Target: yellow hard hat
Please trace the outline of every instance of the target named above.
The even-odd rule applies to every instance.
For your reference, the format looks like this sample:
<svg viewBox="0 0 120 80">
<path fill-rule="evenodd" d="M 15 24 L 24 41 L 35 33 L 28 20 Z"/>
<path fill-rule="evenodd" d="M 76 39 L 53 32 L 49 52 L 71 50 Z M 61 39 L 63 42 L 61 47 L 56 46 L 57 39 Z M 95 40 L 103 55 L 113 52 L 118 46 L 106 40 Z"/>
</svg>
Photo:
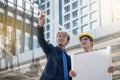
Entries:
<svg viewBox="0 0 120 80">
<path fill-rule="evenodd" d="M 88 37 L 92 39 L 90 40 L 94 42 L 94 39 L 92 35 L 86 32 L 83 33 L 78 36 L 79 41 L 82 37 Z"/>
</svg>

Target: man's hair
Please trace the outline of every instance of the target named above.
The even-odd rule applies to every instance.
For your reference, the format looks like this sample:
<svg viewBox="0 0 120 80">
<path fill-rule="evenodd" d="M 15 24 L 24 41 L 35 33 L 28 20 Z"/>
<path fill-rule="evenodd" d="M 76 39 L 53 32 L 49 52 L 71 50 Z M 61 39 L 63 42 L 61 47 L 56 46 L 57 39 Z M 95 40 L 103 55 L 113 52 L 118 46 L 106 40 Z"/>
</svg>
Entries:
<svg viewBox="0 0 120 80">
<path fill-rule="evenodd" d="M 65 31 L 59 31 L 57 34 L 57 38 L 59 34 L 65 34 L 67 37 L 68 42 L 70 39 L 70 38 L 69 34 Z"/>
</svg>

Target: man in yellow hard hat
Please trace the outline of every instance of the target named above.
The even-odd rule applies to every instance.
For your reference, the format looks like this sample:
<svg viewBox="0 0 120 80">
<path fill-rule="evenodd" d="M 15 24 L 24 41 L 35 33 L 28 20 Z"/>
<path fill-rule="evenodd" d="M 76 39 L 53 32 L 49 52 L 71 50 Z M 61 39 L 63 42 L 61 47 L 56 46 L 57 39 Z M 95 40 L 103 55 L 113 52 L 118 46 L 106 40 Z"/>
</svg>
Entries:
<svg viewBox="0 0 120 80">
<path fill-rule="evenodd" d="M 94 39 L 93 36 L 90 34 L 85 32 L 85 33 L 80 34 L 78 37 L 79 40 L 81 44 L 81 46 L 84 50 L 86 52 L 94 51 L 93 50 Z M 110 66 L 108 69 L 109 74 L 110 73 L 113 73 L 115 70 L 113 66 Z M 71 77 L 75 77 L 76 75 L 76 73 L 75 72 L 71 70 L 69 73 L 70 78 Z"/>
<path fill-rule="evenodd" d="M 82 49 L 83 48 L 85 52 L 88 52 L 93 51 L 93 47 L 94 39 L 92 35 L 88 33 L 83 33 L 79 35 L 78 38 L 81 44 Z"/>
</svg>

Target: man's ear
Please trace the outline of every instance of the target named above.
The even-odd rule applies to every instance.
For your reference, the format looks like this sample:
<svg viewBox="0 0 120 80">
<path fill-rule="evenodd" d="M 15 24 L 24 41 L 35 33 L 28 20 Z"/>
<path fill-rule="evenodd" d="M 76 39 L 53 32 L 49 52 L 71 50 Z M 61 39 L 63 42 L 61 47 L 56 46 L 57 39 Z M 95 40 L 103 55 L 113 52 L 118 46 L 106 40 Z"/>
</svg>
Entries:
<svg viewBox="0 0 120 80">
<path fill-rule="evenodd" d="M 66 46 L 70 41 L 69 39 L 68 42 L 67 41 Z"/>
</svg>

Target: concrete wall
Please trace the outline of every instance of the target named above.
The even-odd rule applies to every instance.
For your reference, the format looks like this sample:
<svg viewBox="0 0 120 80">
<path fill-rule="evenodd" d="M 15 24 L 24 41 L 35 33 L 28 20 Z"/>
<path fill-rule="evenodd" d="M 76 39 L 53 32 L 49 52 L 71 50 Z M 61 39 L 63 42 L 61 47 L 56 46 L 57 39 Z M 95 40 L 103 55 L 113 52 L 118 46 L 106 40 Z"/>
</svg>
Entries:
<svg viewBox="0 0 120 80">
<path fill-rule="evenodd" d="M 100 3 L 100 16 L 101 22 L 101 26 L 107 25 L 111 23 L 112 23 L 112 18 L 113 20 L 112 13 L 112 5 L 111 1 L 113 0 L 98 0 L 100 1 L 99 5 Z"/>
</svg>

